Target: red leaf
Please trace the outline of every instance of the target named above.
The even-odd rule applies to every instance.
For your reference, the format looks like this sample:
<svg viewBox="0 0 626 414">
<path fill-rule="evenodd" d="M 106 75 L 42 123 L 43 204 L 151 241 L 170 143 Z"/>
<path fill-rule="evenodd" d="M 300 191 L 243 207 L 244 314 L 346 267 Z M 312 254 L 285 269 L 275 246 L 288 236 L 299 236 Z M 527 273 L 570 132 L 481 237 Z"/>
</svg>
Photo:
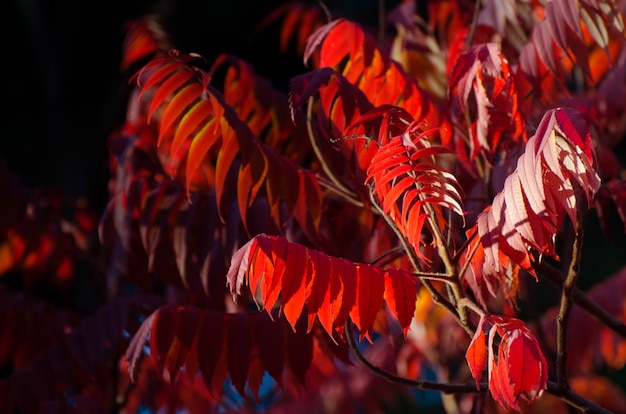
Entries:
<svg viewBox="0 0 626 414">
<path fill-rule="evenodd" d="M 585 207 L 577 205 L 574 182 L 583 190 L 581 198 L 590 206 L 600 186 L 600 180 L 592 165 L 593 156 L 589 132 L 579 112 L 572 108 L 559 108 L 548 111 L 541 121 L 534 136 L 529 139 L 524 154 L 519 158 L 516 170 L 506 178 L 503 190 L 494 197 L 492 205 L 479 214 L 476 227 L 480 238 L 473 243 L 480 243 L 483 249 L 482 274 L 475 280 L 499 280 L 508 295 L 515 292 L 506 288 L 507 278 L 503 277 L 503 272 L 510 272 L 511 265 L 519 266 L 533 274 L 530 249 L 556 258 L 554 240 L 565 213 L 575 223 L 577 219 L 576 209 Z M 495 295 L 494 286 L 489 286 L 491 293 Z M 482 267 L 477 263 L 473 268 L 477 270 Z M 478 254 L 473 260 L 482 260 Z"/>
<path fill-rule="evenodd" d="M 340 305 L 335 305 L 341 298 L 343 285 L 340 277 L 334 276 L 330 276 L 337 273 L 337 261 L 327 255 L 329 262 L 329 266 L 330 270 L 328 276 L 330 280 L 324 296 L 323 302 L 317 315 L 317 316 L 327 333 L 332 337 L 334 330 L 334 321 Z"/>
<path fill-rule="evenodd" d="M 341 327 L 351 315 L 363 333 L 371 329 L 383 298 L 389 301 L 389 305 L 397 316 L 403 329 L 408 329 L 415 306 L 416 295 L 415 286 L 409 274 L 399 269 L 385 269 L 375 266 L 355 263 L 347 260 L 333 257 L 287 241 L 284 237 L 269 236 L 261 234 L 254 238 L 234 254 L 228 274 L 228 285 L 232 294 L 236 297 L 240 292 L 242 280 L 247 282 L 255 294 L 259 289 L 264 308 L 269 312 L 282 293 L 281 309 L 294 329 L 296 320 L 300 320 L 306 305 L 308 309 L 305 315 L 311 315 L 315 312 L 326 331 L 332 336 L 334 327 Z M 308 317 L 311 325 L 314 317 Z"/>
<path fill-rule="evenodd" d="M 151 354 L 158 368 L 159 372 L 163 371 L 165 365 L 167 353 L 169 352 L 171 344 L 176 332 L 176 308 L 170 306 L 159 309 L 154 317 L 150 339 L 150 344 Z"/>
<path fill-rule="evenodd" d="M 307 304 L 307 309 L 311 318 L 314 318 L 322 309 L 325 297 L 327 297 L 330 290 L 329 284 L 331 279 L 330 275 L 331 271 L 331 260 L 328 256 L 316 251 L 309 251 L 309 254 L 313 257 L 309 260 L 313 267 L 310 274 L 307 278 L 307 285 L 305 294 L 308 299 Z M 313 320 L 310 320 L 309 326 L 309 330 L 312 328 Z M 327 332 L 332 335 L 332 328 Z"/>
<path fill-rule="evenodd" d="M 187 356 L 193 344 L 196 334 L 198 326 L 200 313 L 197 309 L 187 308 L 182 308 L 177 310 L 176 319 L 176 331 L 165 362 L 165 366 L 168 370 L 171 378 L 170 381 L 174 384 L 178 371 L 184 363 Z"/>
<path fill-rule="evenodd" d="M 382 123 L 387 125 L 380 132 L 385 135 L 378 137 L 381 143 L 368 168 L 366 183 L 371 184 L 376 198 L 382 206 L 382 210 L 394 221 L 416 251 L 420 251 L 422 241 L 421 226 L 427 214 L 426 205 L 430 205 L 436 210 L 442 207 L 447 207 L 461 216 L 464 216 L 460 186 L 455 177 L 433 162 L 433 156 L 448 152 L 448 150 L 430 143 L 427 137 L 427 131 L 422 131 L 419 123 L 415 122 L 409 113 L 399 108 L 393 108 L 383 114 Z M 411 147 L 405 144 L 406 139 L 411 141 Z M 385 136 L 391 132 L 398 134 L 393 136 Z"/>
<path fill-rule="evenodd" d="M 356 265 L 353 263 L 343 259 L 336 260 L 337 267 L 333 267 L 333 272 L 339 276 L 342 284 L 342 293 L 338 296 L 337 301 L 331 304 L 333 308 L 334 318 L 334 325 L 341 327 L 345 324 L 352 309 L 356 302 L 357 290 L 357 276 Z"/>
<path fill-rule="evenodd" d="M 305 384 L 306 373 L 310 365 L 313 358 L 313 336 L 308 334 L 306 329 L 307 319 L 304 315 L 297 322 L 293 331 L 287 331 L 286 336 L 286 357 L 287 365 L 301 384 Z"/>
<path fill-rule="evenodd" d="M 454 118 L 458 123 L 467 127 L 470 133 L 469 156 L 472 160 L 482 152 L 491 160 L 509 144 L 516 141 L 525 141 L 527 137 L 522 116 L 518 109 L 518 99 L 515 81 L 507 60 L 500 50 L 499 44 L 487 43 L 472 47 L 459 57 L 450 76 L 448 93 Z M 456 140 L 463 140 L 460 136 Z"/>
<path fill-rule="evenodd" d="M 509 317 L 493 315 L 483 315 L 479 324 L 477 330 L 466 352 L 466 359 L 478 386 L 482 377 L 482 373 L 487 366 L 489 367 L 489 389 L 494 399 L 506 409 L 512 408 L 521 411 L 517 401 L 521 398 L 529 402 L 535 401 L 547 387 L 548 371 L 548 365 L 543 355 L 539 344 L 530 331 L 521 320 Z M 486 341 L 485 329 L 489 333 Z"/>
<path fill-rule="evenodd" d="M 254 202 L 264 202 L 271 219 L 281 228 L 289 218 L 279 207 L 281 201 L 287 202 L 287 215 L 295 214 L 298 222 L 309 237 L 315 239 L 321 217 L 322 192 L 316 177 L 310 172 L 297 165 L 288 150 L 284 155 L 282 143 L 292 130 L 292 125 L 288 122 L 288 106 L 284 99 L 280 100 L 282 108 L 269 108 L 263 99 L 272 99 L 262 94 L 249 94 L 248 88 L 276 95 L 266 82 L 253 75 L 246 64 L 233 58 L 226 78 L 233 80 L 225 86 L 229 101 L 215 88 L 209 84 L 212 74 L 187 64 L 198 55 L 172 53 L 169 57 L 155 59 L 143 68 L 139 76 L 140 96 L 149 90 L 153 92 L 148 111 L 150 118 L 156 121 L 159 131 L 158 145 L 161 158 L 169 162 L 172 176 L 183 181 L 188 192 L 198 188 L 215 188 L 220 218 L 224 220 L 230 206 L 224 195 L 237 194 L 243 226 L 248 229 L 248 212 Z M 297 173 L 299 177 L 297 192 L 285 177 L 285 171 Z M 222 56 L 215 61 L 218 66 L 226 59 Z M 237 174 L 237 181 L 230 179 L 232 174 Z M 269 143 L 264 143 L 258 135 L 263 136 Z"/>
<path fill-rule="evenodd" d="M 548 378 L 547 363 L 536 340 L 528 330 L 519 329 L 512 332 L 503 339 L 504 343 L 500 345 L 504 350 L 504 354 L 508 356 L 508 365 L 509 381 L 513 386 L 512 394 L 516 396 L 521 395 L 529 401 L 534 401 L 541 393 L 545 387 Z"/>
<path fill-rule="evenodd" d="M 224 316 L 216 312 L 204 312 L 201 316 L 197 336 L 196 346 L 198 358 L 198 364 L 204 380 L 208 387 L 210 392 L 213 393 L 212 382 L 221 355 L 223 351 L 223 344 L 225 329 L 225 325 Z"/>
<path fill-rule="evenodd" d="M 465 357 L 468 363 L 471 372 L 476 382 L 477 388 L 479 390 L 483 372 L 487 367 L 488 362 L 487 341 L 484 331 L 485 318 L 481 318 L 471 342 L 470 343 L 466 352 Z"/>
<path fill-rule="evenodd" d="M 295 331 L 295 325 L 300 316 L 305 300 L 305 291 L 307 275 L 311 274 L 310 262 L 307 251 L 304 246 L 298 245 L 292 245 L 285 264 L 287 276 L 282 278 L 281 295 L 282 309 L 286 318 L 289 322 Z"/>
<path fill-rule="evenodd" d="M 406 337 L 408 329 L 415 312 L 416 305 L 417 289 L 415 280 L 403 272 L 392 269 L 388 269 L 384 274 L 385 289 L 384 294 L 384 298 L 386 303 L 402 326 Z"/>
<path fill-rule="evenodd" d="M 273 321 L 264 313 L 253 319 L 254 325 L 255 342 L 259 353 L 259 357 L 268 373 L 275 380 L 282 385 L 282 378 L 285 361 L 285 349 L 283 324 L 277 321 Z"/>
<path fill-rule="evenodd" d="M 316 49 L 319 47 L 326 37 L 341 20 L 334 20 L 320 27 L 313 33 L 309 36 L 304 53 L 304 57 L 303 59 L 306 66 L 309 59 Z"/>
<path fill-rule="evenodd" d="M 245 385 L 247 380 L 253 346 L 253 326 L 249 315 L 241 314 L 234 314 L 226 319 L 226 358 L 229 374 L 234 386 L 241 395 L 245 395 Z"/>
<path fill-rule="evenodd" d="M 357 265 L 357 292 L 355 304 L 350 313 L 351 319 L 360 330 L 361 337 L 366 336 L 371 340 L 367 327 L 372 326 L 375 318 L 383 304 L 384 286 L 384 278 L 383 274 L 375 272 L 369 272 L 366 267 Z"/>
</svg>

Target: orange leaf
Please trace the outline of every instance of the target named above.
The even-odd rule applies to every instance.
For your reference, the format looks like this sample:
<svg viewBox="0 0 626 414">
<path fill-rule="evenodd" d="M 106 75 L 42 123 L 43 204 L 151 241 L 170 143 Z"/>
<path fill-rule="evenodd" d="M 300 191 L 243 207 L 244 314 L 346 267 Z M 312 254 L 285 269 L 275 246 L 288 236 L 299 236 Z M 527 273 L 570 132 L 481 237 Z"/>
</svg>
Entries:
<svg viewBox="0 0 626 414">
<path fill-rule="evenodd" d="M 363 334 L 373 328 L 376 315 L 385 299 L 406 333 L 415 307 L 416 294 L 414 282 L 409 274 L 399 269 L 384 269 L 376 266 L 356 263 L 322 253 L 288 241 L 283 237 L 260 234 L 239 249 L 233 256 L 227 278 L 229 288 L 235 299 L 241 292 L 242 285 L 248 283 L 254 294 L 259 288 L 265 309 L 269 312 L 282 293 L 281 309 L 294 330 L 302 316 L 304 308 L 308 308 L 309 330 L 316 314 L 325 330 L 332 336 L 334 328 L 343 326 L 350 315 Z"/>
</svg>

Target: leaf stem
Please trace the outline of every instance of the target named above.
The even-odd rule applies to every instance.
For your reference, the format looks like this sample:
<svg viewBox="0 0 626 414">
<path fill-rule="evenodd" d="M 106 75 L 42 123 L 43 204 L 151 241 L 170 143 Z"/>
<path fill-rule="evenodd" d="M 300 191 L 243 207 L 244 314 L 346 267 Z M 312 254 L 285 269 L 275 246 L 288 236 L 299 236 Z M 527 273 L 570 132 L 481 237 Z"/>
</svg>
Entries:
<svg viewBox="0 0 626 414">
<path fill-rule="evenodd" d="M 479 243 L 476 243 L 472 248 L 466 260 L 461 267 L 458 273 L 459 278 L 463 277 L 468 267 L 469 266 L 474 255 L 478 249 Z M 463 249 L 458 251 L 459 253 L 466 249 L 469 244 L 478 233 L 477 231 L 472 233 L 472 235 L 467 239 L 466 244 L 462 245 Z M 460 258 L 458 253 L 455 258 L 454 257 L 455 262 Z"/>
<path fill-rule="evenodd" d="M 316 174 L 319 184 L 323 187 L 339 196 L 343 199 L 352 204 L 359 207 L 365 207 L 364 203 L 359 199 L 354 196 L 353 193 L 345 193 L 342 189 L 335 186 L 334 183 L 328 180 L 324 177 L 322 177 L 318 174 Z"/>
<path fill-rule="evenodd" d="M 466 47 L 469 48 L 471 47 L 476 32 L 478 16 L 481 4 L 481 0 L 476 0 L 475 2 L 470 31 L 467 37 L 466 42 Z"/>
<path fill-rule="evenodd" d="M 345 335 L 349 346 L 352 352 L 359 362 L 369 370 L 375 374 L 392 383 L 408 386 L 423 390 L 428 390 L 439 391 L 445 394 L 472 393 L 485 392 L 488 388 L 488 384 L 482 382 L 478 390 L 475 383 L 456 384 L 442 383 L 424 380 L 418 380 L 399 376 L 385 370 L 371 363 L 361 352 L 356 345 L 355 340 L 352 335 L 352 326 L 349 318 L 345 324 Z"/>
<path fill-rule="evenodd" d="M 406 254 L 402 246 L 397 246 L 383 253 L 376 258 L 370 261 L 370 265 L 371 264 L 379 266 L 384 266 L 389 263 L 393 261 Z"/>
<path fill-rule="evenodd" d="M 450 284 L 454 282 L 453 277 L 445 273 L 435 272 L 423 272 L 412 272 L 412 275 L 417 277 L 421 279 L 424 279 L 440 281 Z"/>
<path fill-rule="evenodd" d="M 471 300 L 467 298 L 463 298 L 459 301 L 458 305 L 462 307 L 469 308 L 481 317 L 485 315 L 485 311 L 481 308 L 474 302 Z"/>
<path fill-rule="evenodd" d="M 460 287 L 459 279 L 454 277 L 456 274 L 456 264 L 452 260 L 448 247 L 444 242 L 444 239 L 440 229 L 437 225 L 435 210 L 431 204 L 427 202 L 426 207 L 428 210 L 428 222 L 437 245 L 438 253 L 444 264 L 448 276 L 449 286 L 454 297 L 454 302 L 456 303 L 464 297 L 463 293 Z M 464 307 L 457 307 L 457 313 L 459 317 L 459 321 L 464 328 L 470 332 L 467 314 Z"/>
</svg>

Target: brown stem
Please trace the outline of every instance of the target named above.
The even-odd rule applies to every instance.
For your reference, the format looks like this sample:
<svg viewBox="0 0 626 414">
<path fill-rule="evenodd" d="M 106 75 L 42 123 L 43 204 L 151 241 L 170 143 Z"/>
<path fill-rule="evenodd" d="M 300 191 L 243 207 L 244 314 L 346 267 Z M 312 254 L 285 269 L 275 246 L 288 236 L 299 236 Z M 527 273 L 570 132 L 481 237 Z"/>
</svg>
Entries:
<svg viewBox="0 0 626 414">
<path fill-rule="evenodd" d="M 326 161 L 325 157 L 323 156 L 322 152 L 317 143 L 313 129 L 312 121 L 313 117 L 313 104 L 314 98 L 310 96 L 307 103 L 307 118 L 306 125 L 310 143 L 314 152 L 320 163 L 322 168 L 334 186 L 332 189 L 339 194 L 345 197 L 353 203 L 360 203 L 361 207 L 363 205 L 360 201 L 356 193 L 344 185 L 341 181 L 335 174 Z"/>
<path fill-rule="evenodd" d="M 575 287 L 573 291 L 572 298 L 575 304 L 579 306 L 588 313 L 595 319 L 607 327 L 623 337 L 626 338 L 626 324 L 621 320 L 613 316 L 595 302 L 589 298 L 586 294 Z M 563 278 L 560 271 L 544 261 L 539 265 L 539 269 L 543 277 L 555 286 L 560 288 L 563 283 Z"/>
<path fill-rule="evenodd" d="M 317 177 L 318 181 L 322 187 L 333 193 L 338 196 L 342 199 L 358 207 L 364 207 L 363 202 L 357 198 L 354 197 L 353 193 L 348 193 L 344 192 L 341 188 L 336 187 L 332 181 L 330 181 L 324 177 L 318 175 Z"/>
<path fill-rule="evenodd" d="M 420 279 L 425 279 L 445 282 L 449 285 L 454 283 L 454 279 L 449 275 L 445 273 L 433 272 L 418 272 L 413 272 L 412 275 Z"/>
<path fill-rule="evenodd" d="M 382 209 L 374 196 L 372 187 L 371 187 L 369 192 L 372 205 L 375 209 L 385 220 L 390 227 L 394 232 L 406 252 L 410 262 L 416 272 L 421 272 L 418 259 L 412 247 L 410 246 L 402 233 L 390 217 L 384 213 Z M 431 280 L 420 278 L 421 283 L 429 292 L 435 303 L 444 307 L 461 323 L 461 319 L 455 306 L 444 297 L 434 286 Z M 471 337 L 473 334 L 472 330 L 467 326 L 461 324 L 466 330 Z"/>
<path fill-rule="evenodd" d="M 559 313 L 557 317 L 557 346 L 556 375 L 557 383 L 564 387 L 567 386 L 567 342 L 568 322 L 572 306 L 572 297 L 576 279 L 579 272 L 580 260 L 583 241 L 583 230 L 581 214 L 578 214 L 575 225 L 576 229 L 575 239 L 572 247 L 571 258 L 566 277 L 563 283 Z"/>
<path fill-rule="evenodd" d="M 375 374 L 392 383 L 413 387 L 418 389 L 439 391 L 446 394 L 470 393 L 485 392 L 488 388 L 487 383 L 481 383 L 478 389 L 475 383 L 457 384 L 442 383 L 423 380 L 417 380 L 396 375 L 374 365 L 360 352 L 352 335 L 352 325 L 348 319 L 345 324 L 345 334 L 349 347 L 359 362 L 365 366 L 369 370 Z"/>
<path fill-rule="evenodd" d="M 330 12 L 330 11 L 326 5 L 322 0 L 318 0 L 317 2 L 318 4 L 322 9 L 325 14 L 327 21 L 327 23 L 330 23 L 332 20 L 332 16 Z"/>
<path fill-rule="evenodd" d="M 397 246 L 383 253 L 379 256 L 368 263 L 379 266 L 384 266 L 390 263 L 404 255 L 406 255 L 406 253 L 402 247 L 403 246 Z"/>
<path fill-rule="evenodd" d="M 564 387 L 552 381 L 548 381 L 547 386 L 547 392 L 557 397 L 569 405 L 585 413 L 592 414 L 612 414 L 612 412 L 600 406 L 589 400 L 574 392 L 568 387 Z"/>
</svg>

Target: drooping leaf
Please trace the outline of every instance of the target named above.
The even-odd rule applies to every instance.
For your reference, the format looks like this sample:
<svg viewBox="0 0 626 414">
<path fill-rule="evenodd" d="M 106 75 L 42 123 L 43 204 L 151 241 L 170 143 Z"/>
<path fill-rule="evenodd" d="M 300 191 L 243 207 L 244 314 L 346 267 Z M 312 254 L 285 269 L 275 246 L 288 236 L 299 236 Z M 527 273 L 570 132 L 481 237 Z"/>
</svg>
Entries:
<svg viewBox="0 0 626 414">
<path fill-rule="evenodd" d="M 319 48 L 320 56 L 318 68 L 331 68 L 340 73 L 352 84 L 357 86 L 375 107 L 386 104 L 398 106 L 408 111 L 416 120 L 427 123 L 433 127 L 442 123 L 442 117 L 440 112 L 435 110 L 435 106 L 427 94 L 420 89 L 414 79 L 406 74 L 399 63 L 390 59 L 387 52 L 378 47 L 374 38 L 357 24 L 345 19 L 337 19 L 319 28 L 310 38 L 305 53 L 306 58 Z"/>
<path fill-rule="evenodd" d="M 151 350 L 150 356 L 156 361 L 162 361 L 170 376 L 170 382 L 175 384 L 177 371 L 197 367 L 211 395 L 221 395 L 224 382 L 228 375 L 240 394 L 245 395 L 245 387 L 249 386 L 258 392 L 258 381 L 266 371 L 281 385 L 287 371 L 304 383 L 306 373 L 312 361 L 313 339 L 314 335 L 307 332 L 305 314 L 296 323 L 295 329 L 281 316 L 263 313 L 245 314 L 247 313 L 227 314 L 210 310 L 201 310 L 192 306 L 178 307 L 168 305 L 160 308 L 144 321 L 133 338 L 125 356 L 131 361 L 131 378 L 137 365 L 136 361 L 141 356 L 144 345 L 147 341 Z M 196 372 L 187 372 L 192 379 Z"/>
<path fill-rule="evenodd" d="M 534 86 L 538 87 L 541 80 L 537 77 L 539 60 L 551 73 L 564 77 L 569 77 L 572 64 L 578 64 L 592 81 L 596 82 L 609 66 L 614 63 L 615 52 L 621 49 L 625 39 L 624 32 L 625 28 L 622 13 L 615 2 L 610 0 L 555 0 L 545 4 L 545 17 L 534 26 L 530 43 L 520 49 L 520 69 Z M 601 60 L 600 66 L 592 69 L 592 65 L 599 65 L 590 58 L 594 47 L 602 51 L 604 58 L 598 56 L 593 58 Z"/>
<path fill-rule="evenodd" d="M 61 400 L 69 395 L 76 396 L 85 395 L 102 386 L 102 380 L 110 370 L 112 359 L 116 363 L 115 356 L 123 354 L 128 341 L 123 332 L 137 329 L 136 315 L 145 312 L 151 312 L 163 303 L 155 296 L 138 294 L 133 297 L 115 299 L 76 323 L 64 312 L 52 308 L 42 301 L 36 300 L 24 292 L 12 292 L 3 287 L 0 291 L 0 313 L 6 322 L 0 325 L 0 362 L 5 366 L 12 365 L 14 370 L 0 381 L 0 395 L 2 399 L 2 410 L 10 409 L 22 412 L 38 412 L 49 401 Z"/>
<path fill-rule="evenodd" d="M 470 343 L 466 352 L 465 357 L 473 377 L 476 381 L 477 389 L 479 389 L 482 376 L 482 374 L 488 365 L 487 338 L 484 331 L 484 319 L 481 320 L 476 329 L 475 334 Z"/>
<path fill-rule="evenodd" d="M 470 136 L 468 144 L 469 152 L 468 158 L 472 160 L 480 153 L 487 155 L 487 160 L 491 162 L 496 154 L 500 154 L 508 143 L 518 141 L 525 141 L 527 138 L 523 119 L 518 107 L 518 100 L 515 79 L 508 62 L 496 43 L 486 43 L 471 48 L 459 56 L 450 75 L 448 92 L 453 120 L 469 129 Z"/>
<path fill-rule="evenodd" d="M 295 47 L 296 52 L 303 55 L 309 36 L 322 24 L 323 14 L 323 10 L 317 4 L 299 0 L 288 1 L 275 9 L 258 24 L 257 30 L 264 29 L 269 25 L 282 18 L 282 22 L 280 31 L 279 50 L 282 53 L 287 53 L 291 47 Z M 295 38 L 295 45 L 293 44 Z"/>
<path fill-rule="evenodd" d="M 316 224 L 320 222 L 319 216 L 309 218 L 309 213 L 295 207 L 299 201 L 311 206 L 322 199 L 318 182 L 311 172 L 296 165 L 293 160 L 277 152 L 271 147 L 261 141 L 254 131 L 268 125 L 269 119 L 260 122 L 254 118 L 262 112 L 249 106 L 254 100 L 244 100 L 241 95 L 235 96 L 236 85 L 229 85 L 228 95 L 245 119 L 241 119 L 236 109 L 227 103 L 224 95 L 210 84 L 211 74 L 191 65 L 198 55 L 172 52 L 169 56 L 155 59 L 146 65 L 138 74 L 138 81 L 143 97 L 150 92 L 148 117 L 159 126 L 159 149 L 162 159 L 168 160 L 170 176 L 181 180 L 189 192 L 201 188 L 215 188 L 220 216 L 223 220 L 229 207 L 225 199 L 229 183 L 227 179 L 231 170 L 235 169 L 237 175 L 236 188 L 228 191 L 238 193 L 240 212 L 244 226 L 248 226 L 248 208 L 264 194 L 271 195 L 274 199 L 268 199 L 270 217 L 279 229 L 292 214 L 311 238 L 315 238 Z M 295 182 L 274 181 L 285 171 L 292 171 L 301 175 L 302 179 Z M 238 85 L 245 89 L 245 81 L 252 82 L 252 78 L 240 70 Z M 277 198 L 286 203 L 286 211 L 275 208 Z M 300 180 L 304 180 L 307 191 L 300 191 Z M 305 200 L 291 197 L 295 193 L 302 197 L 312 197 Z M 311 214 L 320 213 L 319 207 L 310 210 Z"/>
<path fill-rule="evenodd" d="M 349 315 L 364 336 L 368 336 L 373 326 L 375 315 L 383 304 L 383 299 L 389 299 L 389 304 L 405 332 L 410 323 L 409 314 L 413 314 L 416 300 L 415 283 L 409 274 L 399 269 L 386 269 L 371 265 L 354 263 L 345 259 L 336 258 L 288 241 L 282 237 L 262 235 L 257 235 L 234 255 L 227 277 L 229 287 L 235 299 L 244 285 L 248 285 L 253 293 L 259 293 L 265 308 L 269 313 L 278 298 L 278 294 L 282 293 L 280 308 L 294 330 L 301 314 L 306 311 L 310 331 L 313 319 L 317 317 L 329 335 L 333 336 L 333 329 L 341 328 Z M 329 270 L 329 274 L 318 275 L 317 272 Z M 268 266 L 274 267 L 270 272 Z"/>
<path fill-rule="evenodd" d="M 222 90 L 225 102 L 235 110 L 239 119 L 243 120 L 254 135 L 281 154 L 297 161 L 302 161 L 308 153 L 308 146 L 301 144 L 309 142 L 303 125 L 295 125 L 290 118 L 289 100 L 287 95 L 275 89 L 268 80 L 256 73 L 251 63 L 233 55 L 222 54 L 216 58 L 209 72 L 214 74 L 225 66 L 225 72 Z"/>
<path fill-rule="evenodd" d="M 533 274 L 531 250 L 556 257 L 554 241 L 560 225 L 566 214 L 574 224 L 578 220 L 576 210 L 585 207 L 577 204 L 584 201 L 590 207 L 600 186 L 600 180 L 593 166 L 593 152 L 590 135 L 585 122 L 580 113 L 572 108 L 558 108 L 547 112 L 538 126 L 536 134 L 528 141 L 524 154 L 519 158 L 516 170 L 505 179 L 504 190 L 495 196 L 492 204 L 479 214 L 477 224 L 467 232 L 470 238 L 477 232 L 468 251 L 473 252 L 479 249 L 480 253 L 474 255 L 472 267 L 475 281 L 485 281 L 492 295 L 501 287 L 508 296 L 515 296 L 516 280 L 507 280 L 503 276 L 517 273 L 511 268 L 518 266 Z M 577 187 L 581 189 L 581 195 L 576 195 Z"/>
<path fill-rule="evenodd" d="M 494 399 L 506 409 L 521 411 L 518 401 L 522 399 L 530 403 L 538 399 L 547 387 L 548 371 L 548 365 L 543 355 L 539 344 L 531 332 L 521 320 L 514 318 L 487 314 L 482 316 L 475 334 L 466 353 L 466 359 L 477 385 L 480 383 L 484 369 L 488 367 L 489 371 L 489 389 Z"/>
<path fill-rule="evenodd" d="M 248 371 L 251 361 L 251 357 L 254 341 L 252 321 L 247 314 L 235 314 L 226 319 L 226 342 L 227 346 L 225 348 L 227 365 L 229 374 L 234 385 L 241 395 L 244 395 L 244 388 L 249 375 Z"/>
</svg>

